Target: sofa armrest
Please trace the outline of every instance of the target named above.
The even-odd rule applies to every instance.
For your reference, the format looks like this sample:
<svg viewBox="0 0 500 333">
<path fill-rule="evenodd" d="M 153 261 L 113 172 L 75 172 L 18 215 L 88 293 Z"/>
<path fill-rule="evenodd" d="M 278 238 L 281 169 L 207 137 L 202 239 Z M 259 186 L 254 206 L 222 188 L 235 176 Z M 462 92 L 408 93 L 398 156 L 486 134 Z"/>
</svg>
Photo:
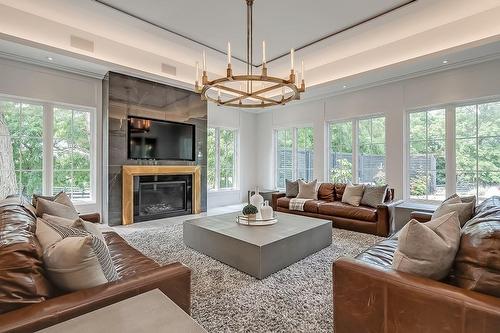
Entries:
<svg viewBox="0 0 500 333">
<path fill-rule="evenodd" d="M 100 223 L 100 214 L 98 213 L 91 213 L 89 214 L 80 214 L 79 217 L 84 220 L 88 222 L 96 223 Z"/>
<path fill-rule="evenodd" d="M 278 193 L 272 193 L 272 199 L 271 206 L 274 211 L 278 210 L 277 209 L 277 201 L 278 199 L 286 196 L 286 193 L 281 193 L 282 192 Z"/>
<path fill-rule="evenodd" d="M 500 327 L 500 299 L 495 297 L 459 288 L 455 286 L 383 267 L 369 264 L 359 260 L 348 258 L 342 258 L 333 264 L 334 320 L 336 333 L 359 332 L 435 332 L 479 333 L 494 332 Z"/>
<path fill-rule="evenodd" d="M 149 272 L 145 275 L 140 274 L 91 288 L 70 293 L 28 306 L 0 315 L 0 332 L 31 332 L 42 329 L 109 305 L 154 289 L 159 289 L 178 305 L 186 312 L 190 313 L 190 280 L 191 270 L 180 263 L 172 263 Z"/>
<path fill-rule="evenodd" d="M 403 202 L 403 200 L 391 200 L 377 206 L 377 216 L 378 220 L 377 225 L 377 235 L 385 237 L 389 236 L 391 234 L 392 230 L 391 226 L 394 225 L 393 220 L 395 215 L 394 212 L 397 205 Z"/>
<path fill-rule="evenodd" d="M 410 219 L 414 219 L 422 223 L 430 221 L 432 217 L 432 213 L 419 211 L 414 211 L 410 213 Z"/>
</svg>

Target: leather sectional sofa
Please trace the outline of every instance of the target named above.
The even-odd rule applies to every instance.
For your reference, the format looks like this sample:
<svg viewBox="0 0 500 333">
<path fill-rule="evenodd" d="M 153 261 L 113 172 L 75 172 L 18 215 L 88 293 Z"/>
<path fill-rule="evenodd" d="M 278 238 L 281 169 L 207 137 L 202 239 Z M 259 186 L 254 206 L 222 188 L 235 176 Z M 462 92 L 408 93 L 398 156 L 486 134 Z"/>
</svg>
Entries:
<svg viewBox="0 0 500 333">
<path fill-rule="evenodd" d="M 58 323 L 145 292 L 154 289 L 159 289 L 186 312 L 190 312 L 191 269 L 179 263 L 173 263 L 165 266 L 161 266 L 132 247 L 116 233 L 110 232 L 103 233 L 119 276 L 119 280 L 92 288 L 68 293 L 56 289 L 45 276 L 43 264 L 41 247 L 35 235 L 36 219 L 30 204 L 19 198 L 8 198 L 0 202 L 0 332 L 32 332 Z M 100 218 L 98 214 L 80 216 L 85 220 L 98 223 Z"/>
<path fill-rule="evenodd" d="M 371 247 L 354 258 L 342 258 L 333 263 L 334 321 L 335 333 L 366 332 L 445 332 L 468 333 L 500 333 L 500 197 L 492 197 L 476 208 L 475 216 L 462 227 L 461 243 L 450 276 L 441 282 L 403 272 L 399 272 L 391 268 L 394 254 L 398 243 L 397 234 Z M 426 214 L 418 213 L 411 216 L 423 223 L 430 219 Z"/>
<path fill-rule="evenodd" d="M 302 215 L 324 219 L 331 220 L 334 227 L 342 228 L 359 232 L 368 233 L 386 237 L 391 233 L 391 221 L 395 205 L 402 201 L 394 201 L 394 189 L 388 189 L 384 203 L 375 208 L 361 205 L 357 207 L 341 202 L 342 196 L 345 190 L 346 184 L 336 183 L 322 183 L 318 189 L 318 200 L 312 200 L 307 202 L 304 206 L 304 211 L 289 210 L 289 203 L 291 198 L 287 197 L 285 193 L 274 193 L 272 196 L 272 206 L 275 211 Z"/>
</svg>

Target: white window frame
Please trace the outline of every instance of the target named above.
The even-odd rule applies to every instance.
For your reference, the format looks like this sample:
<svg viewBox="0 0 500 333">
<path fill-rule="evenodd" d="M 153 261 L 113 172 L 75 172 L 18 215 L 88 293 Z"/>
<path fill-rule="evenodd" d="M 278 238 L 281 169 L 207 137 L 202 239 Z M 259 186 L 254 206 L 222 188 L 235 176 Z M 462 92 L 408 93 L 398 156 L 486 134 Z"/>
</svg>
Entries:
<svg viewBox="0 0 500 333">
<path fill-rule="evenodd" d="M 34 104 L 39 105 L 43 107 L 43 125 L 42 142 L 43 146 L 42 183 L 42 195 L 52 195 L 53 185 L 53 141 L 54 135 L 53 130 L 54 112 L 54 108 L 60 108 L 83 112 L 89 112 L 90 124 L 90 163 L 91 195 L 90 199 L 71 199 L 76 205 L 91 204 L 97 204 L 97 165 L 96 161 L 97 151 L 96 124 L 96 116 L 97 112 L 96 108 L 78 106 L 62 103 L 40 101 L 35 99 L 6 96 L 0 94 L 0 101 L 17 103 Z"/>
<path fill-rule="evenodd" d="M 327 160 L 325 163 L 326 170 L 325 171 L 325 179 L 331 181 L 330 175 L 330 171 L 332 167 L 330 164 L 331 160 L 331 143 L 330 139 L 331 135 L 331 126 L 329 125 L 351 122 L 352 126 L 352 166 L 351 171 L 353 176 L 352 179 L 352 183 L 358 183 L 359 181 L 358 159 L 359 147 L 359 123 L 360 121 L 378 118 L 383 118 L 386 120 L 385 114 L 379 114 L 381 113 L 367 116 L 353 118 L 341 119 L 326 122 L 326 138 Z M 384 127 L 385 132 L 384 141 L 384 149 L 385 153 L 384 158 L 384 172 L 386 172 L 387 162 L 387 126 L 385 126 L 386 122 L 384 121 Z"/>
<path fill-rule="evenodd" d="M 445 171 L 446 175 L 445 198 L 456 192 L 457 179 L 456 160 L 456 109 L 460 107 L 498 102 L 500 102 L 500 95 L 494 97 L 474 99 L 463 101 L 440 104 L 417 108 L 407 109 L 405 115 L 405 129 L 404 138 L 405 144 L 404 148 L 405 168 L 403 171 L 404 177 L 404 199 L 410 201 L 434 204 L 439 203 L 439 200 L 434 200 L 410 198 L 410 175 L 409 168 L 410 142 L 409 138 L 410 132 L 410 119 L 409 115 L 412 113 L 441 109 L 445 109 L 445 150 L 446 164 Z M 476 198 L 478 198 L 478 187 L 476 181 Z M 478 126 L 477 121 L 475 126 Z"/>
<path fill-rule="evenodd" d="M 232 191 L 239 190 L 239 147 L 240 145 L 239 130 L 236 128 L 217 126 L 210 126 L 207 128 L 215 130 L 215 145 L 216 143 L 215 152 L 215 188 L 207 190 L 211 193 L 217 192 Z M 233 131 L 235 135 L 234 146 L 234 159 L 233 170 L 234 178 L 233 187 L 229 188 L 220 188 L 220 137 L 220 130 L 228 130 Z"/>
<path fill-rule="evenodd" d="M 277 146 L 278 148 L 277 139 L 277 132 L 281 130 L 292 130 L 292 178 L 297 180 L 298 176 L 297 153 L 298 149 L 297 144 L 297 133 L 299 129 L 307 128 L 311 128 L 313 131 L 313 135 L 314 137 L 314 126 L 310 124 L 305 124 L 300 126 L 278 127 L 273 128 L 273 185 L 276 190 L 282 190 L 285 188 L 278 187 L 277 180 L 277 168 L 278 164 L 277 157 Z M 315 145 L 313 137 L 313 151 Z M 314 172 L 314 161 L 313 163 L 313 174 Z"/>
</svg>

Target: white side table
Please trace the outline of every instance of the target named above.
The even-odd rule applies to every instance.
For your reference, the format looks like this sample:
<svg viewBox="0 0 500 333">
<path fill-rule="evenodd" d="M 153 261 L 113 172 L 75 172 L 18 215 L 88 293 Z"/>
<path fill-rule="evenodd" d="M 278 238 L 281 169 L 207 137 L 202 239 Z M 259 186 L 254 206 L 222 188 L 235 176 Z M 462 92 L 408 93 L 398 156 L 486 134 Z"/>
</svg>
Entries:
<svg viewBox="0 0 500 333">
<path fill-rule="evenodd" d="M 204 329 L 170 299 L 159 290 L 155 289 L 108 306 L 85 314 L 42 330 L 38 332 L 51 333 L 86 333 L 90 332 L 95 333 L 110 333 L 165 332 L 208 333 Z"/>
</svg>

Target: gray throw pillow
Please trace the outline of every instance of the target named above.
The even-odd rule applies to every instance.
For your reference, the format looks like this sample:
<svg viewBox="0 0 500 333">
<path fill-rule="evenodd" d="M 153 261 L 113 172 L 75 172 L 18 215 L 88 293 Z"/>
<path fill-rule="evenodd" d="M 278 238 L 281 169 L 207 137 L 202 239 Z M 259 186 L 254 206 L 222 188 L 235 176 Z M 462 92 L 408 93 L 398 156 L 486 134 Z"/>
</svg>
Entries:
<svg viewBox="0 0 500 333">
<path fill-rule="evenodd" d="M 298 181 L 291 181 L 287 179 L 285 180 L 286 186 L 286 197 L 295 197 L 298 195 L 299 191 L 299 186 Z"/>
<path fill-rule="evenodd" d="M 463 202 L 461 197 L 455 194 L 445 200 L 435 211 L 432 216 L 433 219 L 447 214 L 451 212 L 457 212 L 459 221 L 461 226 L 462 226 L 468 221 L 472 218 L 475 206 L 475 196 L 473 201 L 469 196 L 464 198 L 469 202 Z"/>
<path fill-rule="evenodd" d="M 307 183 L 300 179 L 298 181 L 299 188 L 299 192 L 296 198 L 307 199 L 317 200 L 317 180 L 313 180 L 313 181 Z"/>
<path fill-rule="evenodd" d="M 53 201 L 47 200 L 39 197 L 37 200 L 36 213 L 37 217 L 41 217 L 45 214 L 52 215 L 69 219 L 77 220 L 79 216 L 71 201 L 67 195 L 64 193 L 59 196 Z"/>
<path fill-rule="evenodd" d="M 342 196 L 342 202 L 354 206 L 359 206 L 364 192 L 365 186 L 361 184 L 359 185 L 347 185 Z"/>
<path fill-rule="evenodd" d="M 363 195 L 360 204 L 363 205 L 372 207 L 377 208 L 377 206 L 383 203 L 385 198 L 388 186 L 386 185 L 382 185 L 384 186 L 369 186 L 365 187 Z"/>
<path fill-rule="evenodd" d="M 413 219 L 404 226 L 399 233 L 398 240 L 398 245 L 394 255 L 392 266 L 393 269 L 437 280 L 447 277 L 451 268 L 460 243 L 460 224 L 457 212 L 452 212 L 432 220 L 426 223 L 421 223 Z"/>
</svg>

